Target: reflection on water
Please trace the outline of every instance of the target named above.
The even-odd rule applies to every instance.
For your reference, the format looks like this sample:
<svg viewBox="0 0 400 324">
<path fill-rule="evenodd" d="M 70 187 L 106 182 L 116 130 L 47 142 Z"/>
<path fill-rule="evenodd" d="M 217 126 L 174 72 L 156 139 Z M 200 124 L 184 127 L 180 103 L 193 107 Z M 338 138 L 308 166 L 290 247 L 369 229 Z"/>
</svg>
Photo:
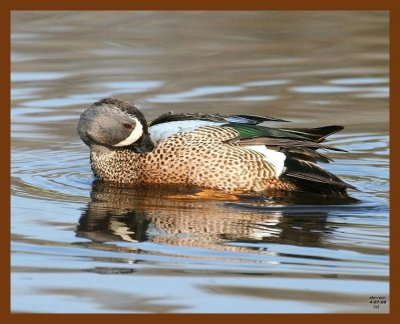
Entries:
<svg viewBox="0 0 400 324">
<path fill-rule="evenodd" d="M 12 111 L 12 168 L 11 175 L 12 227 L 12 310 L 16 312 L 231 312 L 235 313 L 364 312 L 389 312 L 388 303 L 376 310 L 367 302 L 370 296 L 388 296 L 389 288 L 389 167 L 388 106 L 389 88 L 388 65 L 388 14 L 384 12 L 115 12 L 19 12 L 12 14 Z M 90 169 L 88 151 L 77 135 L 76 124 L 83 109 L 102 97 L 116 97 L 136 102 L 149 120 L 169 111 L 231 114 L 250 113 L 291 120 L 291 127 L 310 127 L 334 124 L 345 125 L 345 130 L 329 138 L 329 144 L 349 151 L 328 153 L 336 161 L 323 166 L 360 190 L 350 192 L 351 198 L 336 200 L 289 194 L 281 197 L 243 196 L 237 201 L 221 201 L 169 198 L 177 194 L 193 193 L 194 189 L 164 187 L 138 188 L 105 183 L 94 180 Z"/>
<path fill-rule="evenodd" d="M 338 202 L 332 205 L 332 201 L 327 200 L 323 201 L 317 196 L 307 199 L 299 194 L 290 197 L 270 198 L 266 197 L 242 196 L 238 202 L 223 202 L 199 199 L 168 198 L 171 191 L 189 194 L 195 192 L 188 189 L 165 187 L 142 188 L 104 182 L 95 180 L 91 192 L 91 200 L 83 211 L 76 230 L 77 236 L 86 238 L 95 243 L 126 242 L 153 242 L 178 246 L 203 248 L 212 250 L 269 253 L 260 244 L 269 243 L 318 248 L 323 248 L 327 237 L 334 236 L 337 227 L 328 216 L 338 209 Z M 357 199 L 347 198 L 340 202 L 341 209 L 356 213 L 363 209 L 374 209 L 371 204 L 360 204 Z M 377 253 L 371 247 L 363 250 L 367 253 Z M 116 244 L 114 248 L 118 252 L 121 247 Z M 108 245 L 109 250 L 113 250 L 113 245 Z M 362 251 L 362 247 L 354 249 Z M 323 259 L 320 255 L 317 259 Z"/>
<path fill-rule="evenodd" d="M 192 246 L 223 250 L 231 250 L 236 247 L 222 244 L 228 241 L 246 242 L 261 241 L 283 243 L 287 237 L 292 237 L 291 244 L 317 246 L 324 227 L 324 221 L 327 216 L 325 212 L 299 213 L 285 216 L 284 207 L 269 213 L 266 207 L 263 212 L 247 210 L 241 213 L 235 208 L 226 208 L 221 204 L 210 201 L 196 201 L 196 199 L 170 199 L 166 198 L 171 192 L 170 188 L 154 190 L 139 188 L 131 188 L 99 181 L 94 181 L 91 195 L 91 199 L 80 220 L 77 230 L 77 234 L 90 239 L 95 242 L 120 241 L 136 242 L 149 241 L 184 246 Z M 272 203 L 264 202 L 266 198 L 258 197 L 267 206 Z M 239 251 L 246 251 L 247 247 L 240 247 Z M 250 203 L 256 198 L 249 197 Z"/>
</svg>

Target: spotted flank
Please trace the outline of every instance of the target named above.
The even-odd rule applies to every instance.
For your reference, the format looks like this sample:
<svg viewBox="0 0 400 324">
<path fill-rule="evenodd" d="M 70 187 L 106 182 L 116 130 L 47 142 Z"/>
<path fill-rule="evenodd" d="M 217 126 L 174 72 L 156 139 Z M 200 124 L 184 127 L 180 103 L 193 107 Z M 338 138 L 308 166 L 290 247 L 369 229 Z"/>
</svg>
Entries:
<svg viewBox="0 0 400 324">
<path fill-rule="evenodd" d="M 348 189 L 356 189 L 319 166 L 318 163 L 330 163 L 331 159 L 319 151 L 342 150 L 322 144 L 326 137 L 343 129 L 343 126 L 328 126 L 317 128 L 273 128 L 267 126 L 270 121 L 286 123 L 287 121 L 270 117 L 253 115 L 234 115 L 230 116 L 195 113 L 180 114 L 166 113 L 148 123 L 135 105 L 124 101 L 109 98 L 98 101 L 82 113 L 78 126 L 78 133 L 90 150 L 91 166 L 95 176 L 106 181 L 135 184 L 175 184 L 193 186 L 230 193 L 266 193 L 270 195 L 284 191 L 300 191 L 326 195 L 344 195 Z"/>
</svg>

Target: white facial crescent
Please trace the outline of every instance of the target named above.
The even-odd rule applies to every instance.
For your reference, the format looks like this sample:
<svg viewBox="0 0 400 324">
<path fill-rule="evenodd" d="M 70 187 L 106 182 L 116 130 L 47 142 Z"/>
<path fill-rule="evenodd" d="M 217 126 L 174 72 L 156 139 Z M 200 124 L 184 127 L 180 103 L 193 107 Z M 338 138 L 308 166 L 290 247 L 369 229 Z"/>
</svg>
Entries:
<svg viewBox="0 0 400 324">
<path fill-rule="evenodd" d="M 143 134 L 143 127 L 140 121 L 133 117 L 134 118 L 132 118 L 135 123 L 135 127 L 131 133 L 127 138 L 120 142 L 114 145 L 116 147 L 128 146 L 136 142 Z"/>
</svg>

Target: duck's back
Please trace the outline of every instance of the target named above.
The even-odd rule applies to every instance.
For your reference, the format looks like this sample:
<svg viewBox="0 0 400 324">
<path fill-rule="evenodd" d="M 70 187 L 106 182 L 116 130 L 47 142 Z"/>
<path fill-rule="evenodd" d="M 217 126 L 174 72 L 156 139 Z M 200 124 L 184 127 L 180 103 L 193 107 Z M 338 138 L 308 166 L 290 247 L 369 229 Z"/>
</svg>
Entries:
<svg viewBox="0 0 400 324">
<path fill-rule="evenodd" d="M 216 126 L 205 126 L 186 132 L 179 132 L 160 142 L 154 151 L 140 158 L 141 181 L 145 183 L 179 183 L 216 189 L 228 192 L 260 192 L 270 189 L 294 189 L 291 184 L 282 182 L 278 178 L 282 170 L 277 170 L 274 165 L 268 162 L 263 154 L 256 150 L 247 148 L 236 143 L 228 143 L 240 134 L 232 128 Z"/>
</svg>

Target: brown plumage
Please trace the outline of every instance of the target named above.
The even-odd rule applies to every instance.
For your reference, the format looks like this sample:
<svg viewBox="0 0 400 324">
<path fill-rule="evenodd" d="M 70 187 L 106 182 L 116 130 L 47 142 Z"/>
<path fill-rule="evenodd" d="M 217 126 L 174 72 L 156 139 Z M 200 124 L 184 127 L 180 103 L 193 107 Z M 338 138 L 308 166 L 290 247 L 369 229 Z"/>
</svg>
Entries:
<svg viewBox="0 0 400 324">
<path fill-rule="evenodd" d="M 141 183 L 145 184 L 156 183 L 160 184 L 171 183 L 211 188 L 228 192 L 242 191 L 247 192 L 261 192 L 272 189 L 294 190 L 294 186 L 289 183 L 284 183 L 275 176 L 276 171 L 272 165 L 266 162 L 261 154 L 246 148 L 236 143 L 225 143 L 225 141 L 239 136 L 237 131 L 227 128 L 209 126 L 200 128 L 192 132 L 175 134 L 164 141 L 151 152 L 145 155 L 122 149 L 105 153 L 91 152 L 91 163 L 94 174 L 102 180 L 125 183 Z"/>
</svg>

